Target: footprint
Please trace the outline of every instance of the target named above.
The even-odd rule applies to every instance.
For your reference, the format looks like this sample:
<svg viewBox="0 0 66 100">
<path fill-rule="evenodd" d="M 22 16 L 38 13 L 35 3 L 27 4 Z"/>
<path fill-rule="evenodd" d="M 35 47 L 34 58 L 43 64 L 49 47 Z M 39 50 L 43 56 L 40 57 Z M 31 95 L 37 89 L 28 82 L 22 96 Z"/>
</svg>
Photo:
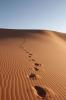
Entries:
<svg viewBox="0 0 66 100">
<path fill-rule="evenodd" d="M 34 67 L 34 70 L 36 71 L 40 70 L 38 68 Z"/>
<path fill-rule="evenodd" d="M 32 73 L 27 77 L 34 80 L 38 79 L 37 78 L 36 75 L 33 73 Z"/>
<path fill-rule="evenodd" d="M 33 64 L 38 67 L 40 67 L 42 65 L 38 63 Z"/>
<path fill-rule="evenodd" d="M 27 50 L 26 53 L 29 53 Z"/>
<path fill-rule="evenodd" d="M 46 90 L 40 86 L 36 86 L 32 87 L 32 88 L 36 96 L 38 96 L 42 98 L 45 98 L 46 96 Z"/>
<path fill-rule="evenodd" d="M 29 53 L 30 56 L 33 56 L 31 55 L 33 54 Z"/>
<path fill-rule="evenodd" d="M 32 87 L 34 94 L 41 99 L 46 100 L 57 100 L 57 96 L 52 89 L 49 88 L 45 86 L 44 88 L 41 86 L 36 85 Z"/>
<path fill-rule="evenodd" d="M 35 59 L 33 59 L 31 60 L 35 62 Z"/>
<path fill-rule="evenodd" d="M 31 58 L 30 54 L 28 57 Z"/>
<path fill-rule="evenodd" d="M 31 58 L 32 54 L 29 53 L 28 57 Z"/>
</svg>

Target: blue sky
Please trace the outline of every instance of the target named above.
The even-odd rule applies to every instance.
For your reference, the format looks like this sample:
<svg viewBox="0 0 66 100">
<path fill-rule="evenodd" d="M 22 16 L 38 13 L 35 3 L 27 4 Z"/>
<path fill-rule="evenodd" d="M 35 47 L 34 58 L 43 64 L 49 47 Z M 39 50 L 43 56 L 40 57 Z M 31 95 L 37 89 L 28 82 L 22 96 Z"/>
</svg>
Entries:
<svg viewBox="0 0 66 100">
<path fill-rule="evenodd" d="M 59 31 L 66 32 L 66 0 L 0 0 L 0 28 L 10 28 L 23 29 L 27 28 L 25 29 L 47 29 Z"/>
</svg>

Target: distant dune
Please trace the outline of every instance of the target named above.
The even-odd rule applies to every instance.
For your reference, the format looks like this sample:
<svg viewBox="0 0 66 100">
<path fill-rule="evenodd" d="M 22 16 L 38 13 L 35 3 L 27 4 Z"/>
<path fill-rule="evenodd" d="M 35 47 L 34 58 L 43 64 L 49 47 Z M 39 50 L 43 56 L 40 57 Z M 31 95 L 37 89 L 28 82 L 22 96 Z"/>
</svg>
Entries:
<svg viewBox="0 0 66 100">
<path fill-rule="evenodd" d="M 66 100 L 66 34 L 58 32 L 46 30 L 24 30 L 6 29 L 0 29 L 0 100 Z"/>
<path fill-rule="evenodd" d="M 0 38 L 6 38 L 11 37 L 9 38 L 14 37 L 21 37 L 26 36 L 24 37 L 28 36 L 32 36 L 33 35 L 34 36 L 36 34 L 47 34 L 47 32 L 52 32 L 56 34 L 64 39 L 66 39 L 66 34 L 65 33 L 55 32 L 57 31 L 44 30 L 38 30 L 24 29 L 20 30 L 22 29 L 0 29 Z"/>
</svg>

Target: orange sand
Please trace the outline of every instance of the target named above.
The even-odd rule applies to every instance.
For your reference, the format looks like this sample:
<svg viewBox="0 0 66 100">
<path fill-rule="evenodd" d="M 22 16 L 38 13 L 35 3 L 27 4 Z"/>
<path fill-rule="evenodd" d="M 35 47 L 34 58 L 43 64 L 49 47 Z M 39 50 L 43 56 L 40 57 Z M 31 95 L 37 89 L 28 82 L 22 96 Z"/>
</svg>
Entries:
<svg viewBox="0 0 66 100">
<path fill-rule="evenodd" d="M 0 33 L 0 100 L 41 100 L 43 99 L 36 95 L 35 94 L 36 92 L 33 87 L 36 85 L 39 85 L 43 87 L 47 90 L 47 97 L 43 100 L 66 100 L 66 44 L 65 37 L 62 36 L 61 33 L 57 33 L 50 31 L 30 31 L 26 30 L 20 31 L 10 30 L 2 30 L 1 28 Z M 38 78 L 36 79 L 38 80 L 31 80 L 28 78 L 27 77 L 30 73 L 34 73 L 40 77 Z M 40 66 L 39 71 L 35 71 L 33 67 L 35 67 L 34 62 L 42 64 L 41 65 L 41 68 Z M 32 54 L 30 58 L 29 55 L 29 54 Z M 12 32 L 12 36 L 11 34 Z M 18 34 L 15 34 L 16 33 Z M 32 60 L 33 59 L 35 60 Z"/>
</svg>

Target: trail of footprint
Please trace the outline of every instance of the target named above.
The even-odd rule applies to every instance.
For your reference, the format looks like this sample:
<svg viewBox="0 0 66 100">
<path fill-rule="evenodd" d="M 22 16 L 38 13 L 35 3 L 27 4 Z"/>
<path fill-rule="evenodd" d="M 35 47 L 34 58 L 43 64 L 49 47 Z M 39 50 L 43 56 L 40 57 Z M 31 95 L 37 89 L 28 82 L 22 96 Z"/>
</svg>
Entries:
<svg viewBox="0 0 66 100">
<path fill-rule="evenodd" d="M 28 83 L 29 85 L 30 83 L 29 87 L 30 85 L 30 91 L 33 98 L 33 100 L 38 100 L 34 94 L 32 88 L 31 87 L 34 86 L 35 82 L 34 80 L 33 82 L 32 78 L 30 81 L 29 76 L 28 74 Z M 25 72 L 26 74 L 29 73 L 30 73 L 30 71 L 28 67 L 26 67 Z M 37 82 L 36 81 L 36 83 L 37 83 Z M 27 77 L 27 76 L 26 76 L 26 77 Z"/>
<path fill-rule="evenodd" d="M 44 91 L 42 92 L 42 90 L 44 88 L 40 87 L 39 91 L 36 92 L 40 95 L 40 97 L 43 97 L 41 96 L 43 94 L 44 96 L 45 97 L 46 94 L 46 91 Z M 34 63 L 34 65 L 35 67 L 34 67 L 35 71 L 38 71 L 39 69 L 37 69 L 41 67 L 41 64 L 38 63 Z M 30 79 L 36 79 L 36 75 L 35 74 L 31 73 L 31 75 L 29 75 L 29 77 Z M 28 52 L 25 52 L 29 54 L 28 56 L 30 58 L 32 57 L 32 54 Z M 37 61 L 34 59 L 33 58 L 31 59 L 34 62 Z M 39 88 L 38 86 L 35 87 Z M 37 89 L 34 87 L 34 89 Z M 47 98 L 44 98 L 48 100 Z M 35 90 L 36 91 L 36 90 Z M 45 94 L 44 93 L 45 93 Z M 50 94 L 50 93 L 49 94 Z M 50 98 L 50 97 L 49 97 Z M 54 98 L 53 99 L 54 99 Z"/>
</svg>

